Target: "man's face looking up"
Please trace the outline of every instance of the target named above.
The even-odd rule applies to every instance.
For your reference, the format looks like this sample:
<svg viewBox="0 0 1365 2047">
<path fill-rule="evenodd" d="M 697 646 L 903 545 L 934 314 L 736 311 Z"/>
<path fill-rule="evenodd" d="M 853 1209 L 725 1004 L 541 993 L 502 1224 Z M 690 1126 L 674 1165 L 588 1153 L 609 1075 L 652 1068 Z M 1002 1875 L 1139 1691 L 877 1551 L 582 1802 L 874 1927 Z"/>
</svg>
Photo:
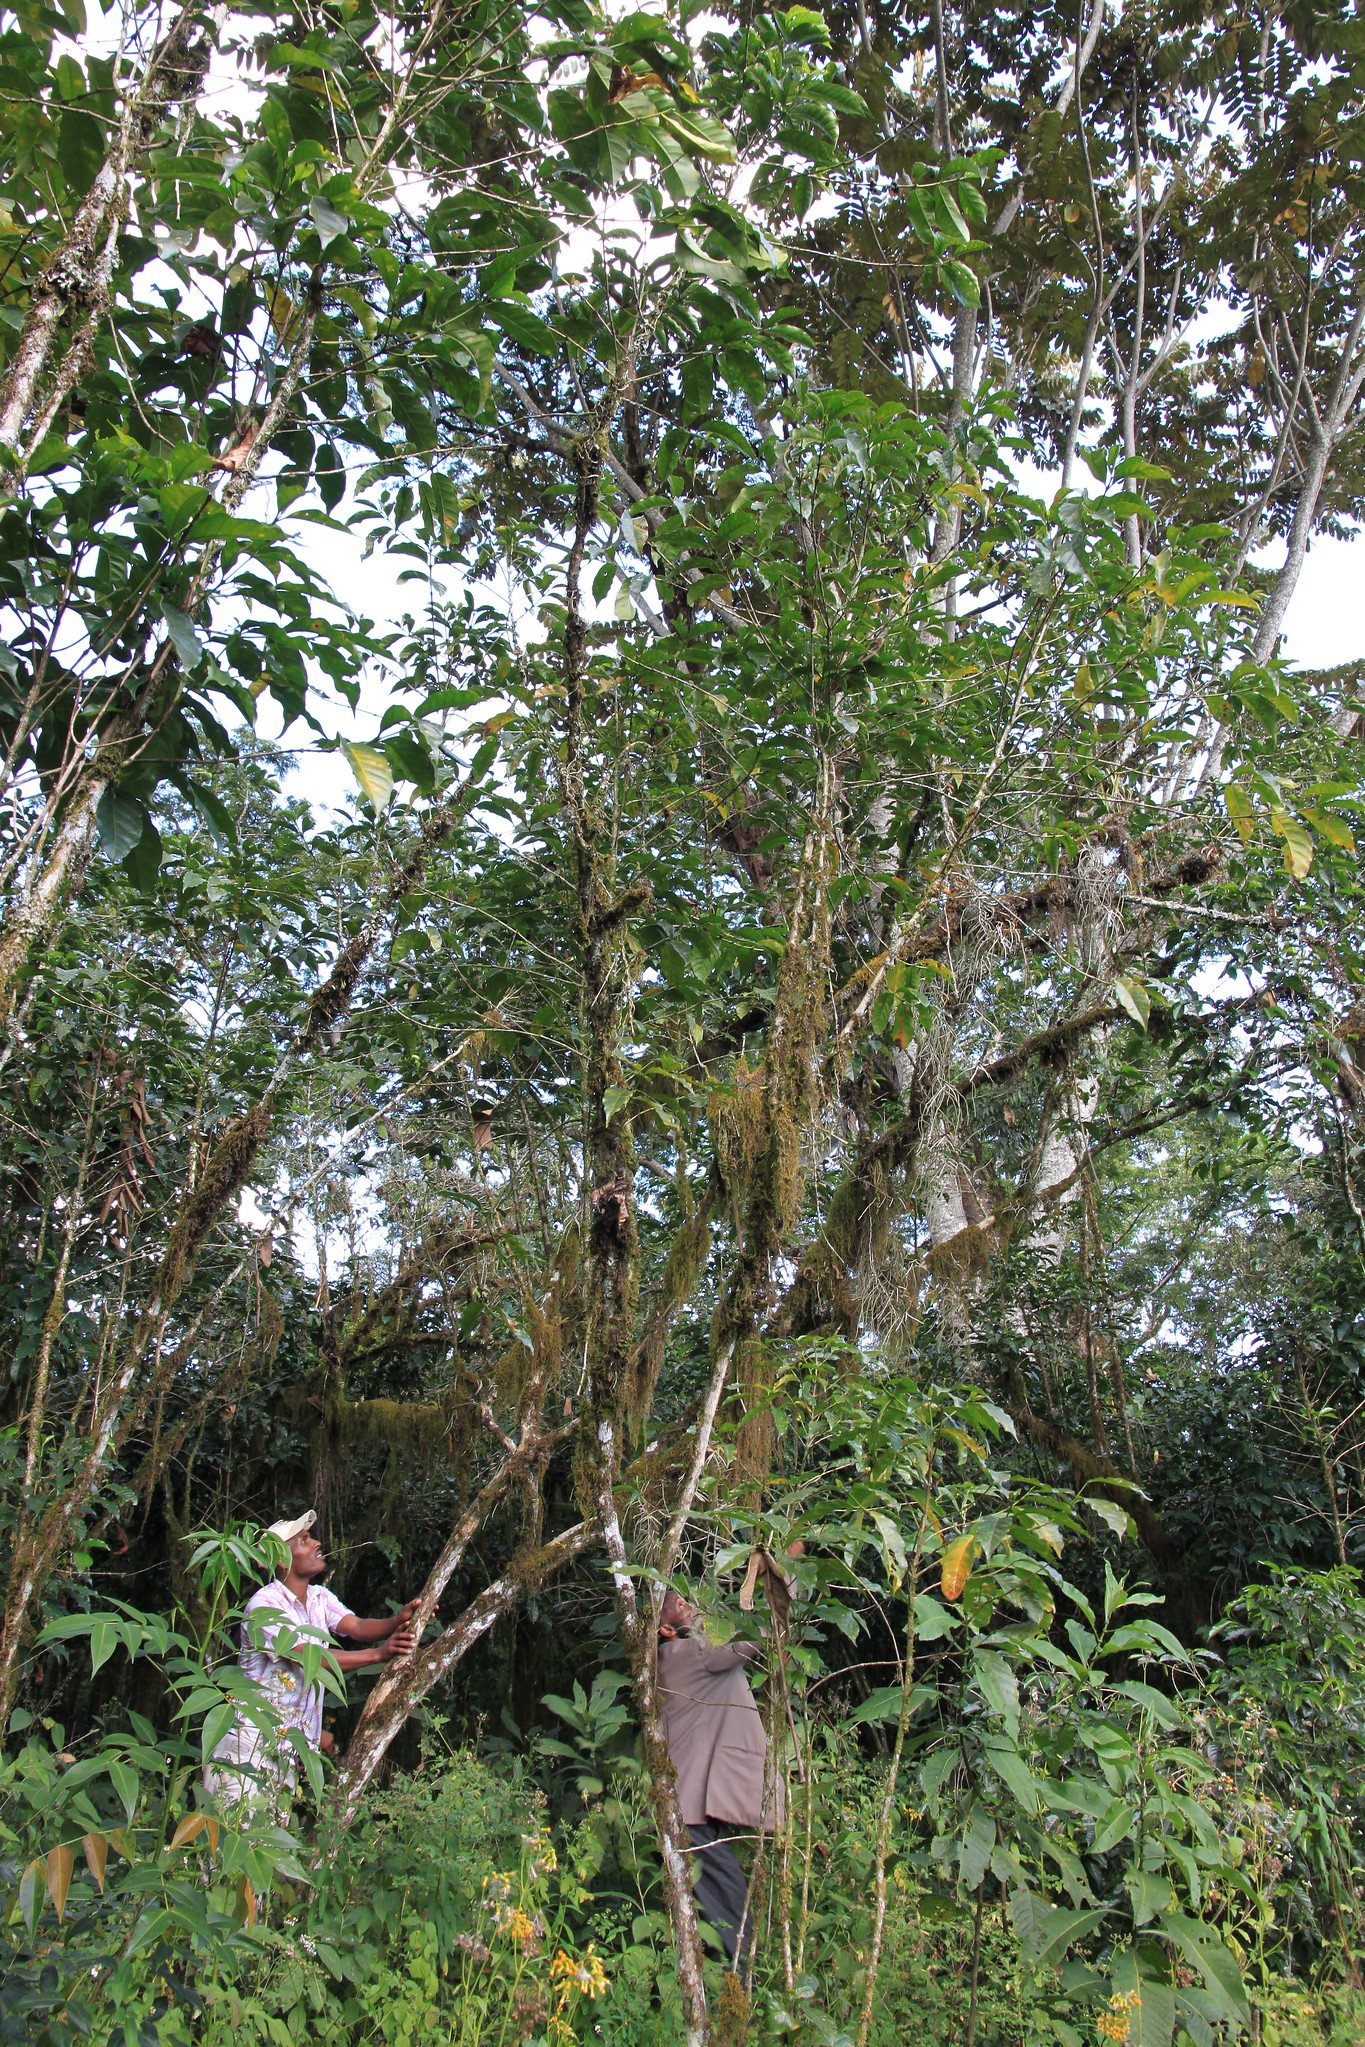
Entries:
<svg viewBox="0 0 1365 2047">
<path fill-rule="evenodd" d="M 660 1616 L 659 1632 L 663 1638 L 670 1639 L 687 1635 L 695 1624 L 697 1617 L 696 1607 L 671 1589 L 665 1596 Z"/>
<path fill-rule="evenodd" d="M 326 1568 L 326 1558 L 321 1544 L 311 1532 L 305 1532 L 291 1538 L 289 1544 L 291 1555 L 291 1568 L 294 1574 L 306 1581 L 313 1581 L 323 1576 Z"/>
</svg>

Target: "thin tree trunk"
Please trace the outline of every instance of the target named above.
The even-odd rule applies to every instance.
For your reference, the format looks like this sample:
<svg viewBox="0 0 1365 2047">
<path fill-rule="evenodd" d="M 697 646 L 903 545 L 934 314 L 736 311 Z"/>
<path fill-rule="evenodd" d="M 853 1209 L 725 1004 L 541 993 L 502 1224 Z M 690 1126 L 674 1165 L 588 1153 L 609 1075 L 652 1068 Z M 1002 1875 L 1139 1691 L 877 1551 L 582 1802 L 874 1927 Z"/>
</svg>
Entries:
<svg viewBox="0 0 1365 2047">
<path fill-rule="evenodd" d="M 134 759 L 154 728 L 148 722 L 176 656 L 169 636 L 155 654 L 130 710 L 112 719 L 80 773 L 51 840 L 35 850 L 28 874 L 0 928 L 0 1028 L 7 1024 L 13 1013 L 21 977 L 31 956 L 53 927 L 93 844 L 98 808 L 108 788 Z M 319 278 L 315 278 L 290 355 L 260 426 L 240 469 L 228 480 L 220 503 L 231 513 L 239 507 L 275 435 L 284 423 L 308 362 L 321 303 Z M 187 615 L 198 613 L 221 553 L 221 543 L 215 541 L 204 551 L 186 599 Z"/>
<path fill-rule="evenodd" d="M 703 1951 L 692 1885 L 690 1837 L 680 1808 L 676 1776 L 664 1733 L 656 1670 L 656 1640 L 650 1605 L 642 1611 L 624 1542 L 611 1480 L 617 1451 L 610 1421 L 601 1420 L 598 1432 L 599 1470 L 598 1503 L 603 1539 L 620 1614 L 663 1866 L 665 1899 L 673 1934 L 683 2006 L 685 2047 L 704 2047 L 711 2035 L 703 1972 Z"/>
<path fill-rule="evenodd" d="M 915 1598 L 919 1565 L 929 1521 L 932 1465 L 925 1479 L 925 1495 L 912 1556 L 904 1581 L 907 1603 L 906 1641 L 901 1674 L 901 1698 L 895 1738 L 877 1824 L 873 1868 L 873 1915 L 859 2019 L 855 2036 L 856 2047 L 868 2047 L 884 1941 L 887 1899 L 886 1866 L 899 1786 L 899 1778 L 908 1727 L 916 1661 L 916 1619 Z"/>
<path fill-rule="evenodd" d="M 92 844 L 97 810 L 107 789 L 150 734 L 146 722 L 174 653 L 169 639 L 161 644 L 130 713 L 111 722 L 81 773 L 50 845 L 36 849 L 26 882 L 0 928 L 0 1029 L 12 1019 L 19 977 L 58 916 Z M 96 279 L 87 244 L 102 221 L 111 257 L 126 200 L 129 143 L 108 158 L 96 183 L 103 196 L 95 207 L 95 189 L 48 273 L 0 396 L 0 446 L 14 446 L 34 400 L 63 306 L 72 296 L 71 277 Z M 227 483 L 220 502 L 231 512 L 239 507 L 277 433 L 285 424 L 307 366 L 321 306 L 325 261 L 314 268 L 289 356 L 245 459 Z M 196 11 L 186 7 L 162 43 L 132 109 L 128 139 L 149 138 L 170 100 L 197 92 L 209 60 L 209 46 L 188 46 Z M 411 111 L 418 68 L 451 28 L 449 7 L 439 0 L 394 92 L 384 120 L 357 170 L 357 187 L 367 196 L 389 161 L 387 153 Z M 184 607 L 189 616 L 198 611 L 223 550 L 216 541 L 204 551 Z M 85 358 L 84 343 L 68 354 L 72 382 L 80 374 Z M 107 300 L 108 277 L 101 288 Z"/>
<path fill-rule="evenodd" d="M 1253 662 L 1269 662 L 1277 651 L 1284 621 L 1300 578 L 1332 460 L 1351 419 L 1365 379 L 1365 358 L 1358 362 L 1365 326 L 1365 295 L 1358 302 L 1342 345 L 1341 357 L 1329 397 L 1320 418 L 1315 417 L 1303 479 L 1288 538 L 1285 559 L 1275 577 L 1261 610 L 1251 652 Z M 1229 728 L 1223 723 L 1217 729 L 1194 788 L 1194 798 L 1221 773 Z"/>
<path fill-rule="evenodd" d="M 0 446 L 16 459 L 6 473 L 0 473 L 0 501 L 15 491 L 35 442 L 21 450 L 24 428 L 41 401 L 40 434 L 84 371 L 93 335 L 107 308 L 118 238 L 127 210 L 129 172 L 172 103 L 197 99 L 211 57 L 210 39 L 192 40 L 204 16 L 199 5 L 186 5 L 154 49 L 138 87 L 124 107 L 111 148 L 39 284 L 0 390 Z M 64 320 L 75 311 L 83 322 L 61 365 L 53 390 L 42 400 L 44 380 Z"/>
<path fill-rule="evenodd" d="M 1328 1443 L 1320 1417 L 1310 1397 L 1302 1355 L 1296 1356 L 1296 1374 L 1303 1414 L 1317 1455 L 1320 1473 L 1328 1506 L 1338 1563 L 1343 1570 L 1349 1568 L 1345 1533 L 1337 1497 L 1335 1462 L 1330 1456 Z"/>
<path fill-rule="evenodd" d="M 65 1291 L 72 1251 L 81 1220 L 92 1148 L 92 1139 L 98 1087 L 99 1062 L 97 1057 L 92 1066 L 90 1091 L 75 1184 L 68 1199 L 60 1254 L 48 1307 L 44 1315 L 34 1371 L 26 1429 L 24 1484 L 16 1524 L 16 1539 L 22 1539 L 39 1464 L 51 1355 L 56 1336 L 66 1315 Z"/>
</svg>

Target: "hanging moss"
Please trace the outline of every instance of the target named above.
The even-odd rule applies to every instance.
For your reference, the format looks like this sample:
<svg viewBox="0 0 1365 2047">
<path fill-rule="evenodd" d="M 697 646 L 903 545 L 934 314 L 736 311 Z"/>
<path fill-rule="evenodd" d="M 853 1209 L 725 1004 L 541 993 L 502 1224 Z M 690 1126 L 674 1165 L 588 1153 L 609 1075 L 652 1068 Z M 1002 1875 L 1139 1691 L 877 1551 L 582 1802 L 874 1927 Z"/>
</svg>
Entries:
<svg viewBox="0 0 1365 2047">
<path fill-rule="evenodd" d="M 775 1378 L 770 1347 L 757 1337 L 738 1345 L 734 1368 L 735 1396 L 741 1415 L 734 1442 L 733 1469 L 737 1482 L 761 1485 L 772 1470 L 776 1448 L 776 1432 L 772 1412 Z"/>
<path fill-rule="evenodd" d="M 742 1198 L 748 1191 L 755 1168 L 763 1152 L 767 1137 L 767 1111 L 764 1068 L 750 1069 L 741 1052 L 730 1085 L 713 1090 L 706 1107 L 715 1163 L 727 1193 Z"/>
<path fill-rule="evenodd" d="M 861 1318 L 847 1269 L 832 1245 L 822 1236 L 802 1253 L 794 1279 L 783 1298 L 779 1312 L 768 1326 L 771 1336 L 789 1340 L 832 1328 L 851 1341 L 857 1337 Z"/>
<path fill-rule="evenodd" d="M 271 1122 L 271 1101 L 265 1096 L 231 1124 L 211 1152 L 196 1187 L 187 1198 L 170 1236 L 158 1276 L 156 1290 L 164 1308 L 177 1299 L 189 1275 L 201 1244 L 221 1212 L 246 1181 Z"/>
<path fill-rule="evenodd" d="M 680 1171 L 676 1182 L 684 1217 L 666 1259 L 656 1294 L 632 1362 L 626 1390 L 626 1413 L 633 1430 L 639 1431 L 648 1417 L 664 1355 L 670 1321 L 680 1306 L 692 1296 L 709 1254 L 711 1216 L 723 1188 L 723 1176 L 718 1164 L 698 1201 L 684 1172 Z"/>
<path fill-rule="evenodd" d="M 748 2037 L 751 1999 L 738 1970 L 727 1970 L 722 1978 L 717 2004 L 713 2037 L 716 2047 L 742 2047 Z"/>
<path fill-rule="evenodd" d="M 362 1444 L 405 1453 L 444 1458 L 449 1454 L 452 1415 L 443 1404 L 376 1398 L 353 1402 L 342 1399 L 337 1404 L 335 1419 L 336 1441 L 346 1447 Z"/>
<path fill-rule="evenodd" d="M 997 1254 L 1008 1248 L 1009 1224 L 1007 1218 L 995 1216 L 978 1223 L 971 1223 L 926 1253 L 926 1261 L 930 1272 L 944 1284 L 961 1289 L 980 1280 Z"/>
<path fill-rule="evenodd" d="M 257 1354 L 266 1364 L 273 1363 L 283 1336 L 284 1324 L 283 1310 L 277 1296 L 263 1286 L 259 1295 L 259 1330 L 257 1342 Z"/>
<path fill-rule="evenodd" d="M 900 1205 L 885 1159 L 875 1154 L 866 1160 L 859 1160 L 841 1180 L 831 1198 L 821 1234 L 833 1254 L 848 1267 L 855 1269 L 878 1264 L 884 1255 L 892 1222 Z"/>
</svg>

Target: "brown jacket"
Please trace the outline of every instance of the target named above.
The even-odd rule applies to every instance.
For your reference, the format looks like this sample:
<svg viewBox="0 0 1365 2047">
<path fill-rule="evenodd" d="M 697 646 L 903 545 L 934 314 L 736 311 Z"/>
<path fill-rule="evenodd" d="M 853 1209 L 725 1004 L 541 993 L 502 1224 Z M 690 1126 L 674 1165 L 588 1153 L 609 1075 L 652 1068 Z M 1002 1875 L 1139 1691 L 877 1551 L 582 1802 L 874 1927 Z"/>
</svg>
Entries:
<svg viewBox="0 0 1365 2047">
<path fill-rule="evenodd" d="M 677 1776 L 683 1821 L 690 1826 L 716 1820 L 752 1830 L 773 1827 L 773 1814 L 763 1812 L 767 1736 L 743 1666 L 759 1654 L 757 1644 L 741 1642 L 713 1648 L 701 1638 L 688 1637 L 660 1641 L 658 1667 L 664 1731 Z"/>
</svg>

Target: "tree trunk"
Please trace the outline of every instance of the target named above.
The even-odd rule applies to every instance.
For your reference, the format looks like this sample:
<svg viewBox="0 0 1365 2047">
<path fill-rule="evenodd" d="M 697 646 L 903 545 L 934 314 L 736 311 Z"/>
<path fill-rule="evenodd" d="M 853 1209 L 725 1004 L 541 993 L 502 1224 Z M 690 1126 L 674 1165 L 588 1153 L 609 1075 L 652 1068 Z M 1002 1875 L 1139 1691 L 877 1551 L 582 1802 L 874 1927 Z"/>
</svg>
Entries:
<svg viewBox="0 0 1365 2047">
<path fill-rule="evenodd" d="M 373 1690 L 339 1768 L 332 1792 L 332 1806 L 340 1824 L 349 1824 L 391 1744 L 412 1712 L 437 1685 L 446 1680 L 471 1648 L 528 1593 L 536 1590 L 590 1546 L 598 1534 L 594 1523 L 579 1522 L 539 1548 L 521 1554 L 441 1634 L 402 1663 L 390 1665 Z"/>
<path fill-rule="evenodd" d="M 711 2036 L 703 1973 L 703 1950 L 692 1886 L 690 1837 L 679 1804 L 676 1775 L 665 1737 L 657 1681 L 655 1632 L 651 1604 L 641 1605 L 627 1555 L 613 1489 L 616 1448 L 610 1422 L 599 1423 L 599 1472 L 598 1505 L 603 1537 L 621 1619 L 663 1865 L 666 1905 L 673 1933 L 683 2006 L 685 2047 L 704 2047 Z"/>
<path fill-rule="evenodd" d="M 172 103 L 196 99 L 208 67 L 212 46 L 207 36 L 197 43 L 192 38 L 202 18 L 198 5 L 186 5 L 154 50 L 137 89 L 126 105 L 111 148 L 42 278 L 0 389 L 0 447 L 16 457 L 13 467 L 0 477 L 0 502 L 16 488 L 33 445 L 21 452 L 22 433 L 39 402 L 52 353 L 64 319 L 73 312 L 82 316 L 82 328 L 59 371 L 55 399 L 58 405 L 81 375 L 95 327 L 107 308 L 118 237 L 127 210 L 129 172 Z M 54 394 L 49 393 L 42 409 L 44 422 L 54 415 Z"/>
</svg>

